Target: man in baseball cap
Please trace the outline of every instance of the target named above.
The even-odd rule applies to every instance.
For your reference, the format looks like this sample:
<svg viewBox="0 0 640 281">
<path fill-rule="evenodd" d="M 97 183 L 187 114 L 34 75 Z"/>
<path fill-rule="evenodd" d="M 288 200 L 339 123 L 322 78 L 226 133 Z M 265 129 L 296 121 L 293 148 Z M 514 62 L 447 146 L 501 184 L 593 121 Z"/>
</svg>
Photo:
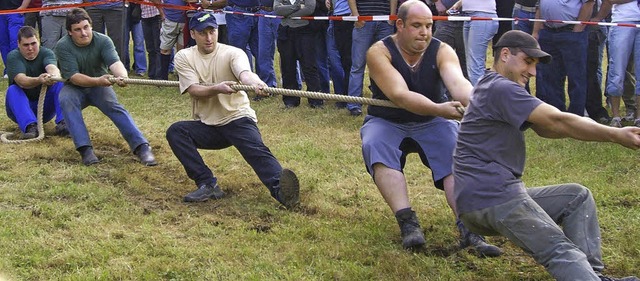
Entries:
<svg viewBox="0 0 640 281">
<path fill-rule="evenodd" d="M 198 12 L 192 16 L 189 22 L 189 27 L 191 30 L 195 30 L 199 32 L 201 32 L 208 27 L 213 27 L 211 28 L 217 29 L 218 27 L 217 22 L 215 18 L 212 14 L 207 12 L 201 11 L 202 12 Z"/>
<path fill-rule="evenodd" d="M 551 55 L 541 50 L 540 46 L 535 38 L 529 34 L 525 32 L 518 30 L 512 30 L 505 33 L 499 40 L 494 47 L 494 50 L 505 47 L 512 48 L 519 48 L 523 52 L 529 56 L 534 58 L 538 58 L 542 63 L 549 63 L 551 60 Z"/>
<path fill-rule="evenodd" d="M 198 12 L 189 20 L 190 34 L 197 45 L 178 51 L 175 55 L 175 66 L 179 79 L 180 94 L 188 93 L 192 100 L 192 115 L 195 120 L 179 121 L 171 125 L 167 131 L 166 138 L 174 154 L 182 164 L 188 177 L 193 180 L 197 188 L 183 197 L 185 202 L 198 202 L 221 199 L 226 195 L 217 178 L 199 154 L 198 149 L 218 150 L 234 146 L 250 166 L 274 199 L 288 209 L 299 206 L 299 182 L 296 174 L 291 170 L 283 167 L 264 143 L 256 123 L 257 119 L 255 111 L 251 107 L 246 91 L 237 91 L 230 86 L 240 83 L 254 87 L 254 93 L 264 96 L 269 95 L 262 90 L 268 86 L 251 70 L 251 66 L 244 50 L 225 44 L 217 43 L 218 36 L 217 23 L 212 13 Z M 237 185 L 230 180 L 225 186 L 232 188 Z"/>
<path fill-rule="evenodd" d="M 610 142 L 632 149 L 640 149 L 640 127 L 615 128 L 602 125 L 584 117 L 562 111 L 529 94 L 523 87 L 535 75 L 537 62 L 550 62 L 551 56 L 541 50 L 535 39 L 528 34 L 520 31 L 509 31 L 503 35 L 496 45 L 493 66 L 479 81 L 474 88 L 468 107 L 460 124 L 453 166 L 455 201 L 460 218 L 470 231 L 483 235 L 499 235 L 507 238 L 529 254 L 557 280 L 611 280 L 640 281 L 637 277 L 631 276 L 618 279 L 602 275 L 604 267 L 602 260 L 601 242 L 605 240 L 600 231 L 594 198 L 587 187 L 574 183 L 527 188 L 522 179 L 526 157 L 525 130 L 532 128 L 537 135 L 548 138 L 572 138 L 587 141 Z"/>
</svg>

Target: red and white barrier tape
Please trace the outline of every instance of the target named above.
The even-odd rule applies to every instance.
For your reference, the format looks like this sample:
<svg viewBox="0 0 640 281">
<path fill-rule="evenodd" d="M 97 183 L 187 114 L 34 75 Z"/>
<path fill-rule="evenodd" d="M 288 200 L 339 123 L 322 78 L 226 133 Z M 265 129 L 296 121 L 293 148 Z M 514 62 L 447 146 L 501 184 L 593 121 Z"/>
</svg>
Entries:
<svg viewBox="0 0 640 281">
<path fill-rule="evenodd" d="M 559 23 L 575 25 L 588 25 L 611 26 L 631 27 L 640 28 L 640 24 L 622 23 L 595 22 L 577 21 L 553 20 L 538 19 L 518 18 L 506 18 L 500 17 L 496 18 L 482 17 L 450 16 L 433 16 L 433 21 L 472 21 L 477 20 L 490 21 L 523 21 L 553 23 Z M 156 4 L 139 0 L 128 0 L 128 2 L 165 8 L 188 11 L 202 10 L 211 12 L 269 18 L 282 19 L 285 17 L 274 15 L 233 11 L 202 9 L 191 6 L 183 6 L 167 4 Z M 292 17 L 289 19 L 300 20 L 316 20 L 355 21 L 392 21 L 397 19 L 397 15 L 379 15 L 375 16 L 314 16 Z M 67 8 L 83 7 L 120 2 L 124 0 L 105 0 L 103 1 L 78 4 L 74 4 L 40 8 L 33 8 L 10 10 L 0 10 L 0 14 L 26 13 Z"/>
</svg>

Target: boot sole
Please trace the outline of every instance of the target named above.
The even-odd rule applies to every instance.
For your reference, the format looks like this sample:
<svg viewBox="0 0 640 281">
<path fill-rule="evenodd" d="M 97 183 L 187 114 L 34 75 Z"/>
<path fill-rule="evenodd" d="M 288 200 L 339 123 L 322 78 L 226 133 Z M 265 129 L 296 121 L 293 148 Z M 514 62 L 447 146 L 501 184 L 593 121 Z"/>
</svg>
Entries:
<svg viewBox="0 0 640 281">
<path fill-rule="evenodd" d="M 288 169 L 283 169 L 280 178 L 280 182 L 281 192 L 283 196 L 282 201 L 283 199 L 283 204 L 287 209 L 293 208 L 299 205 L 299 181 L 295 173 Z"/>
</svg>

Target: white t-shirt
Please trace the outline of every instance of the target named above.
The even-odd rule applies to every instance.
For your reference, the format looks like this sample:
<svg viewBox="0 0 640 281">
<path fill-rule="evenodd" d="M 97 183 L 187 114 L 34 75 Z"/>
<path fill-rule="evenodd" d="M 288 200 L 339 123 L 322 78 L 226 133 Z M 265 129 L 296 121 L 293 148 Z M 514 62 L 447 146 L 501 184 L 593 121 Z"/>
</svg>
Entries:
<svg viewBox="0 0 640 281">
<path fill-rule="evenodd" d="M 185 93 L 191 85 L 201 83 L 219 83 L 225 81 L 239 81 L 238 78 L 242 72 L 251 70 L 247 55 L 241 49 L 231 46 L 217 43 L 215 50 L 209 54 L 201 54 L 195 46 L 180 50 L 175 56 L 174 65 L 179 77 L 179 85 L 181 93 Z M 193 106 L 192 110 L 193 118 L 209 125 L 220 126 L 247 116 L 257 122 L 255 111 L 251 108 L 249 99 L 245 91 L 239 91 L 233 94 L 220 94 L 204 99 L 192 98 Z"/>
<path fill-rule="evenodd" d="M 466 12 L 472 11 L 481 12 L 492 13 L 496 13 L 496 0 L 462 0 L 462 10 Z"/>
</svg>

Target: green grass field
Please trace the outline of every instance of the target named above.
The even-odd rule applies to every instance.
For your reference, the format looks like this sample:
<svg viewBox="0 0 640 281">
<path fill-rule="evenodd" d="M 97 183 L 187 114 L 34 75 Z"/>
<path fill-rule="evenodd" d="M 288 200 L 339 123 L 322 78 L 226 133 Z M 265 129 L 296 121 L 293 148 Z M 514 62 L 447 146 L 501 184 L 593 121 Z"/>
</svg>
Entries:
<svg viewBox="0 0 640 281">
<path fill-rule="evenodd" d="M 351 118 L 346 110 L 336 110 L 330 101 L 324 109 L 312 109 L 307 106 L 285 111 L 279 96 L 251 104 L 257 112 L 263 139 L 283 165 L 296 171 L 301 181 L 301 209 L 292 212 L 283 209 L 271 197 L 250 168 L 235 149 L 201 152 L 229 196 L 221 200 L 195 204 L 181 203 L 182 196 L 195 188 L 168 146 L 163 134 L 172 122 L 191 118 L 189 97 L 179 95 L 177 88 L 131 85 L 116 89 L 120 99 L 151 143 L 159 163 L 157 167 L 144 167 L 137 162 L 113 124 L 95 108 L 85 108 L 84 114 L 100 164 L 88 167 L 82 165 L 70 139 L 53 136 L 53 121 L 45 125 L 46 138 L 42 142 L 14 145 L 0 144 L 0 280 L 291 280 L 551 280 L 550 276 L 525 253 L 503 238 L 491 236 L 490 241 L 504 248 L 505 254 L 500 258 L 481 259 L 468 249 L 459 249 L 453 216 L 445 201 L 444 194 L 433 187 L 429 170 L 422 166 L 416 154 L 408 158 L 406 172 L 412 204 L 421 221 L 428 242 L 424 251 L 412 253 L 402 249 L 397 222 L 365 170 L 361 155 L 359 132 L 363 117 Z M 529 187 L 566 182 L 578 182 L 591 188 L 598 205 L 607 275 L 640 274 L 640 205 L 638 152 L 611 144 L 589 143 L 570 140 L 545 140 L 528 131 L 528 161 L 524 178 Z M 2 113 L 0 131 L 16 131 L 18 127 Z M 7 84 L 3 79 L 0 90 L 5 91 Z"/>
</svg>

